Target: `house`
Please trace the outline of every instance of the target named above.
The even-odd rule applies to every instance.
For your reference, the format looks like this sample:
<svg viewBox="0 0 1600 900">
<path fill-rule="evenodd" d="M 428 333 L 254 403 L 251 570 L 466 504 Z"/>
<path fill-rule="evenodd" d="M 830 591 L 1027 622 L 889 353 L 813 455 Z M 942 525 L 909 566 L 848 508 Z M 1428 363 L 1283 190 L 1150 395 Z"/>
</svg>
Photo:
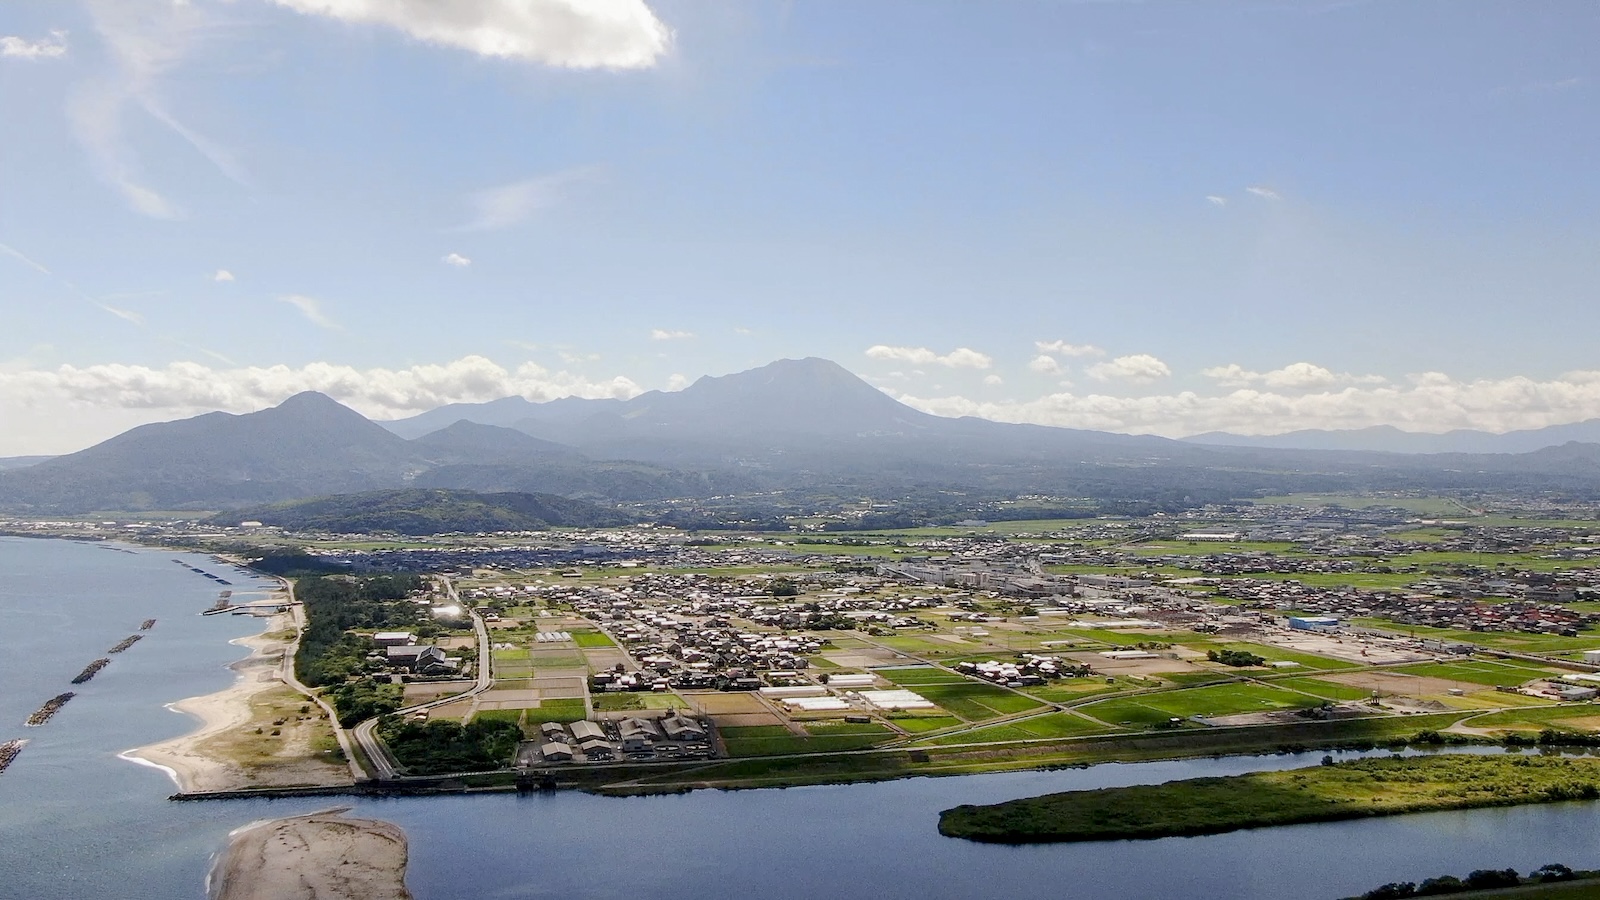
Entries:
<svg viewBox="0 0 1600 900">
<path fill-rule="evenodd" d="M 673 712 L 661 720 L 660 725 L 668 739 L 681 742 L 701 742 L 707 739 L 706 729 L 698 722 L 677 712 Z"/>
<path fill-rule="evenodd" d="M 653 720 L 642 718 L 629 718 L 621 721 L 618 726 L 623 751 L 629 753 L 649 751 L 661 734 Z"/>
<path fill-rule="evenodd" d="M 572 751 L 565 743 L 557 742 L 548 742 L 541 747 L 541 755 L 546 762 L 561 762 L 570 761 L 574 758 Z"/>
<path fill-rule="evenodd" d="M 372 637 L 373 641 L 380 647 L 393 647 L 414 645 L 417 639 L 417 635 L 407 632 L 391 632 L 377 632 Z"/>
<path fill-rule="evenodd" d="M 459 667 L 460 661 L 446 656 L 443 650 L 435 646 L 424 646 L 410 645 L 389 647 L 386 651 L 387 660 L 391 665 L 407 669 L 416 674 L 429 675 L 438 675 L 454 673 Z"/>
<path fill-rule="evenodd" d="M 593 739 L 606 740 L 605 732 L 597 723 L 585 720 L 572 723 L 570 727 L 573 735 L 581 743 Z"/>
</svg>

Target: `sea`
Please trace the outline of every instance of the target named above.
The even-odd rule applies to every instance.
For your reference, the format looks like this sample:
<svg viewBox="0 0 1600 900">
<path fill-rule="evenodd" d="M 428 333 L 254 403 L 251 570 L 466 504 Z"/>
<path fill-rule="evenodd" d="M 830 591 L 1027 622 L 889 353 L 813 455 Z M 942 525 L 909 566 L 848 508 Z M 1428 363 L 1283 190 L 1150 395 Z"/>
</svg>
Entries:
<svg viewBox="0 0 1600 900">
<path fill-rule="evenodd" d="M 977 844 L 941 837 L 935 828 L 940 809 L 1052 792 L 1314 765 L 1321 753 L 1106 765 L 1071 770 L 910 779 L 880 783 L 606 799 L 572 792 L 389 799 L 313 799 L 174 802 L 168 773 L 120 757 L 125 750 L 191 731 L 196 721 L 167 705 L 226 687 L 235 676 L 225 667 L 247 653 L 232 641 L 260 630 L 261 620 L 226 615 L 201 617 L 223 588 L 193 568 L 227 579 L 241 595 L 268 586 L 204 555 L 74 541 L 0 537 L 0 741 L 21 737 L 31 741 L 0 781 L 0 898 L 166 900 L 207 897 L 207 875 L 233 830 L 256 821 L 340 806 L 403 826 L 411 842 L 407 883 L 418 900 L 487 900 L 491 898 L 871 898 L 875 900 L 1049 896 L 1057 898 L 1338 898 L 1390 882 L 1493 867 L 1528 870 L 1550 862 L 1600 869 L 1600 803 L 1580 802 L 1284 827 L 1203 837 L 1015 847 Z M 70 688 L 69 679 L 151 617 L 158 624 L 91 681 L 48 724 L 30 729 L 21 723 L 43 701 Z"/>
</svg>

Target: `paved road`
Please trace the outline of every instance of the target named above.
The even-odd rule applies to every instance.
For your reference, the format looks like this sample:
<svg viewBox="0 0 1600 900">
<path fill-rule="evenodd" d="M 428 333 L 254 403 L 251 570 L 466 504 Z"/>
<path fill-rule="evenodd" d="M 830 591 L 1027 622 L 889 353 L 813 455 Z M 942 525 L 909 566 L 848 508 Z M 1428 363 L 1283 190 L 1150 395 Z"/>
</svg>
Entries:
<svg viewBox="0 0 1600 900">
<path fill-rule="evenodd" d="M 350 735 L 340 724 L 336 712 L 330 705 L 298 679 L 294 667 L 294 662 L 306 622 L 304 608 L 295 601 L 293 584 L 287 578 L 278 578 L 288 597 L 290 614 L 294 622 L 295 635 L 285 652 L 281 666 L 280 677 L 288 685 L 313 700 L 327 715 L 341 749 L 346 759 L 353 777 L 359 781 L 367 777 L 360 765 L 352 747 Z"/>
<path fill-rule="evenodd" d="M 486 623 L 476 610 L 466 606 L 474 625 L 478 642 L 478 671 L 475 686 L 463 693 L 444 697 L 395 711 L 399 715 L 410 715 L 473 696 L 493 687 L 492 650 Z M 375 732 L 377 718 L 360 722 L 353 730 L 354 736 L 373 765 L 375 780 L 386 781 L 399 777 L 398 765 Z M 458 592 L 448 578 L 438 578 L 453 603 L 462 605 Z"/>
</svg>

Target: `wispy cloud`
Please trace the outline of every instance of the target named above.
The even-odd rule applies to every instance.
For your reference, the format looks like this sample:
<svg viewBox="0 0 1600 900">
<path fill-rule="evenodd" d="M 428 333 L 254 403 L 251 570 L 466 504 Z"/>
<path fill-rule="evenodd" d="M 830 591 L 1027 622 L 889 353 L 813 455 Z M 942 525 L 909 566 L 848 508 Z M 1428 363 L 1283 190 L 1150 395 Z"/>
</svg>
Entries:
<svg viewBox="0 0 1600 900">
<path fill-rule="evenodd" d="M 670 330 L 657 328 L 650 331 L 650 339 L 656 341 L 665 341 L 691 339 L 695 337 L 695 333 L 684 330 Z"/>
<path fill-rule="evenodd" d="M 442 263 L 455 267 L 469 267 L 472 263 L 471 259 L 455 252 L 451 252 L 441 258 Z"/>
<path fill-rule="evenodd" d="M 989 369 L 992 364 L 992 358 L 986 354 L 964 347 L 956 349 L 942 356 L 929 348 L 882 345 L 875 345 L 866 349 L 865 354 L 870 358 L 882 360 L 904 361 L 917 365 L 935 364 L 953 368 Z"/>
<path fill-rule="evenodd" d="M 51 30 L 48 37 L 31 41 L 19 36 L 0 36 L 0 57 L 28 60 L 40 60 L 60 58 L 66 55 L 68 48 L 66 41 L 67 32 L 63 30 Z"/>
<path fill-rule="evenodd" d="M 335 330 L 340 327 L 323 311 L 320 301 L 308 296 L 291 294 L 278 297 L 279 301 L 295 307 L 307 320 L 321 328 Z"/>
<path fill-rule="evenodd" d="M 1227 198 L 1219 195 L 1206 195 L 1205 199 L 1212 204 L 1219 207 L 1225 207 L 1227 204 Z"/>
<path fill-rule="evenodd" d="M 272 0 L 279 5 L 305 14 L 329 17 L 351 23 L 383 25 L 397 30 L 420 42 L 464 50 L 482 56 L 577 69 L 636 69 L 653 67 L 670 48 L 673 34 L 641 0 L 448 0 Z"/>
<path fill-rule="evenodd" d="M 1271 201 L 1277 201 L 1282 199 L 1281 194 L 1271 188 L 1263 186 L 1249 186 L 1244 190 L 1253 195 Z"/>
<path fill-rule="evenodd" d="M 80 83 L 69 97 L 66 114 L 98 177 L 118 192 L 133 211 L 152 218 L 173 219 L 183 216 L 182 208 L 145 180 L 137 154 L 124 133 L 124 120 L 130 108 L 138 108 L 171 130 L 228 178 L 240 184 L 248 184 L 247 174 L 229 150 L 180 121 L 169 110 L 161 95 L 161 81 L 186 58 L 195 43 L 214 28 L 208 5 L 150 0 L 91 0 L 88 4 L 97 32 L 108 49 L 116 71 Z"/>
<path fill-rule="evenodd" d="M 503 229 L 523 222 L 535 212 L 556 205 L 572 186 L 598 178 L 603 170 L 601 166 L 581 166 L 546 175 L 502 185 L 475 193 L 469 198 L 475 214 L 470 222 L 453 230 L 460 231 L 482 231 Z"/>
<path fill-rule="evenodd" d="M 52 274 L 49 269 L 15 249 L 5 244 L 0 243 L 0 252 L 17 260 L 43 274 L 48 275 Z"/>
<path fill-rule="evenodd" d="M 223 269 L 218 269 L 213 277 L 214 282 L 225 283 L 233 282 L 236 280 L 234 275 L 229 270 Z"/>
<path fill-rule="evenodd" d="M 1501 96 L 1520 93 L 1532 94 L 1562 92 L 1581 87 L 1587 83 L 1587 79 L 1577 76 L 1559 79 L 1534 81 L 1516 85 L 1507 85 L 1499 87 L 1490 92 L 1491 96 Z"/>
<path fill-rule="evenodd" d="M 102 303 L 95 304 L 105 312 L 136 325 L 142 326 L 145 323 L 143 317 L 138 313 L 106 304 Z"/>
</svg>

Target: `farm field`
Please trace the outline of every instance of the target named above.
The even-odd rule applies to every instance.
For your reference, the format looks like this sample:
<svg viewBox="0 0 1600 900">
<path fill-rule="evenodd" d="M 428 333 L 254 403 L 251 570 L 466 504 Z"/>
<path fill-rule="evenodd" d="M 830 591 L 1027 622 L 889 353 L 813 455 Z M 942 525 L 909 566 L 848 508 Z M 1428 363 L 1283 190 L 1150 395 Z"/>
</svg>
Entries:
<svg viewBox="0 0 1600 900">
<path fill-rule="evenodd" d="M 1097 701 L 1078 708 L 1082 712 L 1110 725 L 1124 725 L 1136 727 L 1152 727 L 1164 725 L 1172 718 L 1187 719 L 1194 716 L 1222 716 L 1242 713 L 1307 708 L 1321 705 L 1322 699 L 1280 688 L 1256 684 L 1227 684 L 1161 692 Z"/>
<path fill-rule="evenodd" d="M 912 745 L 947 745 L 1065 738 L 1107 733 L 1118 730 L 1067 712 L 1058 712 L 1036 717 L 999 724 L 927 739 Z"/>
</svg>

